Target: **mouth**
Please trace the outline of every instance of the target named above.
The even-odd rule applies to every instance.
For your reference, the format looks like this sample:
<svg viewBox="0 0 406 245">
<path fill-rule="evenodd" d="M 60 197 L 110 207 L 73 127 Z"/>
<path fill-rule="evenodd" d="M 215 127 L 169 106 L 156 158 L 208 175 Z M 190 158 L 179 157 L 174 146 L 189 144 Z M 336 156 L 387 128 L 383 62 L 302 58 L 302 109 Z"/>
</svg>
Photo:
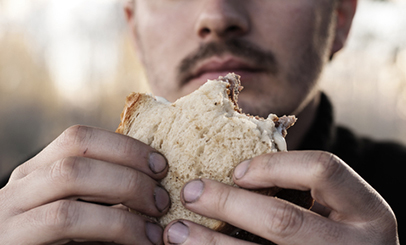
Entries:
<svg viewBox="0 0 406 245">
<path fill-rule="evenodd" d="M 195 87 L 203 85 L 209 79 L 216 79 L 220 76 L 224 76 L 231 72 L 233 72 L 241 76 L 241 79 L 245 81 L 258 74 L 265 72 L 265 69 L 254 65 L 242 59 L 230 56 L 225 57 L 213 57 L 206 60 L 197 65 L 192 71 L 190 76 L 183 81 L 186 85 Z"/>
</svg>

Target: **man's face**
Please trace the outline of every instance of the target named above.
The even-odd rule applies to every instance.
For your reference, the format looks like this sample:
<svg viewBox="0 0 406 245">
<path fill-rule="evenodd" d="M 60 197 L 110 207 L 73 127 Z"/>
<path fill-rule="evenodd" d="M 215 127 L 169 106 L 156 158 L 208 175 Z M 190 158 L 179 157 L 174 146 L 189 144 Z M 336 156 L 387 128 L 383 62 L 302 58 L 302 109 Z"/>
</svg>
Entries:
<svg viewBox="0 0 406 245">
<path fill-rule="evenodd" d="M 266 116 L 271 112 L 279 115 L 297 113 L 314 95 L 317 90 L 317 80 L 323 65 L 330 54 L 334 37 L 335 21 L 333 0 L 135 0 L 134 12 L 130 16 L 136 42 L 151 88 L 155 94 L 173 101 L 195 90 L 209 79 L 213 79 L 231 72 L 241 75 L 241 79 L 244 89 L 239 96 L 239 103 L 245 113 Z"/>
</svg>

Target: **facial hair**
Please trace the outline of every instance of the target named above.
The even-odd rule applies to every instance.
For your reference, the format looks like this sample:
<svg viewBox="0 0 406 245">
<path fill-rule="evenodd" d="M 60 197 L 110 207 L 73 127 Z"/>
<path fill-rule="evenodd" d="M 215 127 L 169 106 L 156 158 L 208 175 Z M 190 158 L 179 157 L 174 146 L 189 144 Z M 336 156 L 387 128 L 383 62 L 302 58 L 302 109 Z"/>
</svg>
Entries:
<svg viewBox="0 0 406 245">
<path fill-rule="evenodd" d="M 223 42 L 213 42 L 201 44 L 199 48 L 193 53 L 184 58 L 180 63 L 177 70 L 177 78 L 181 85 L 185 85 L 192 76 L 192 71 L 198 64 L 198 63 L 215 56 L 220 57 L 225 54 L 229 54 L 236 57 L 242 58 L 250 63 L 257 68 L 265 71 L 276 76 L 278 73 L 278 65 L 275 56 L 272 52 L 263 50 L 251 42 L 240 39 L 230 39 Z"/>
<path fill-rule="evenodd" d="M 215 56 L 220 57 L 226 54 L 241 58 L 249 62 L 255 67 L 266 72 L 272 77 L 282 83 L 280 87 L 289 86 L 305 86 L 309 84 L 309 80 L 314 80 L 320 69 L 320 59 L 315 51 L 311 47 L 307 48 L 302 57 L 298 57 L 296 65 L 292 65 L 286 74 L 279 73 L 279 65 L 277 59 L 272 51 L 264 50 L 256 45 L 248 41 L 240 39 L 231 39 L 223 42 L 213 42 L 201 44 L 197 50 L 183 59 L 177 69 L 177 78 L 180 82 L 180 86 L 184 85 L 193 77 L 192 72 L 197 65 L 201 62 Z M 286 114 L 291 113 L 293 109 L 288 111 L 284 108 L 285 98 L 269 94 L 269 91 L 262 89 L 270 85 L 264 84 L 271 81 L 265 81 L 261 84 L 258 80 L 255 84 L 244 83 L 244 78 L 242 77 L 242 85 L 247 88 L 241 92 L 239 105 L 246 113 L 266 117 L 271 113 L 282 113 Z M 249 91 L 257 96 L 254 98 L 246 99 L 244 91 Z M 278 79 L 278 75 L 285 76 L 283 79 Z M 294 96 L 293 94 L 286 96 Z"/>
<path fill-rule="evenodd" d="M 310 95 L 314 93 L 317 82 L 325 60 L 324 56 L 329 44 L 326 35 L 329 31 L 331 25 L 331 20 L 327 20 L 321 29 L 317 44 L 310 42 L 306 43 L 289 65 L 289 67 L 283 67 L 278 58 L 272 50 L 265 50 L 252 42 L 242 38 L 235 38 L 207 43 L 202 42 L 196 50 L 185 57 L 181 60 L 176 68 L 175 75 L 178 84 L 178 88 L 172 91 L 178 91 L 193 78 L 193 71 L 199 63 L 212 57 L 220 57 L 225 55 L 229 55 L 241 58 L 249 62 L 255 67 L 264 71 L 268 74 L 269 79 L 262 79 L 253 83 L 244 83 L 244 78 L 242 78 L 242 83 L 245 88 L 242 92 L 239 99 L 239 104 L 245 113 L 266 117 L 270 113 L 274 113 L 278 115 L 289 114 L 295 114 L 299 112 L 309 100 Z M 149 72 L 147 73 L 149 79 L 156 80 L 163 80 L 148 63 L 144 61 L 144 64 Z M 155 89 L 164 89 L 163 88 L 156 87 Z"/>
</svg>

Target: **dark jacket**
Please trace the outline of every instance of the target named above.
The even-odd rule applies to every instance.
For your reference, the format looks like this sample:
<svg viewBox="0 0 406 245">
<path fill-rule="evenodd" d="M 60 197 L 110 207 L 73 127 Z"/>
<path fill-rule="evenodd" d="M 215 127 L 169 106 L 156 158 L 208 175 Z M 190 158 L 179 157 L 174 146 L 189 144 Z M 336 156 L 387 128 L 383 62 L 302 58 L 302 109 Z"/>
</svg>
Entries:
<svg viewBox="0 0 406 245">
<path fill-rule="evenodd" d="M 375 189 L 379 192 L 392 208 L 397 218 L 398 224 L 399 238 L 405 237 L 406 215 L 405 209 L 401 207 L 403 198 L 401 194 L 405 192 L 402 188 L 402 177 L 406 163 L 406 147 L 393 142 L 376 142 L 366 138 L 359 137 L 348 129 L 334 124 L 333 108 L 329 100 L 325 94 L 321 94 L 321 104 L 318 109 L 316 118 L 310 130 L 304 138 L 299 150 L 320 150 L 330 152 L 338 156 L 349 165 Z M 265 245 L 273 245 L 273 243 L 242 230 L 238 230 L 233 236 L 242 239 Z"/>
<path fill-rule="evenodd" d="M 406 163 L 406 147 L 393 142 L 378 142 L 365 138 L 359 137 L 348 129 L 335 125 L 333 118 L 333 109 L 331 104 L 326 95 L 323 94 L 321 100 L 316 119 L 312 127 L 301 146 L 301 150 L 321 150 L 330 152 L 338 156 L 349 165 L 375 189 L 379 192 L 392 208 L 398 220 L 398 229 L 400 238 L 405 237 L 406 219 L 406 213 L 402 203 L 403 197 L 401 194 L 406 192 L 402 188 L 406 186 L 403 181 Z"/>
</svg>

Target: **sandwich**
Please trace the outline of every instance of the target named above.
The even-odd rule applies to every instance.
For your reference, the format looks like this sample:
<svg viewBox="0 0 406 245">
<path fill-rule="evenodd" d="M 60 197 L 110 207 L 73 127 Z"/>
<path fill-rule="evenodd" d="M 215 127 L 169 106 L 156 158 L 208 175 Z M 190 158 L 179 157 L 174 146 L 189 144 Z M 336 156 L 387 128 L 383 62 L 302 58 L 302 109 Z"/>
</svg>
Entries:
<svg viewBox="0 0 406 245">
<path fill-rule="evenodd" d="M 223 77 L 213 80 L 209 80 L 197 90 L 171 103 L 164 99 L 149 94 L 133 93 L 127 97 L 126 104 L 121 115 L 121 122 L 117 130 L 118 133 L 130 136 L 156 149 L 167 158 L 169 166 L 167 177 L 163 179 L 161 183 L 169 193 L 172 202 L 171 207 L 167 214 L 157 220 L 164 227 L 170 222 L 176 219 L 187 219 L 203 225 L 211 229 L 237 236 L 249 236 L 249 234 L 241 231 L 236 232 L 235 228 L 225 222 L 201 216 L 184 208 L 180 199 L 180 192 L 185 183 L 193 179 L 204 178 L 214 179 L 225 184 L 236 186 L 233 181 L 233 170 L 241 162 L 259 155 L 281 151 L 287 151 L 285 138 L 287 131 L 296 121 L 295 116 L 285 116 L 281 117 L 271 114 L 266 118 L 244 114 L 238 105 L 238 96 L 242 89 L 239 76 L 231 73 Z M 262 194 L 276 196 L 295 203 L 309 209 L 313 202 L 309 193 L 272 187 L 268 189 L 255 191 Z"/>
</svg>

